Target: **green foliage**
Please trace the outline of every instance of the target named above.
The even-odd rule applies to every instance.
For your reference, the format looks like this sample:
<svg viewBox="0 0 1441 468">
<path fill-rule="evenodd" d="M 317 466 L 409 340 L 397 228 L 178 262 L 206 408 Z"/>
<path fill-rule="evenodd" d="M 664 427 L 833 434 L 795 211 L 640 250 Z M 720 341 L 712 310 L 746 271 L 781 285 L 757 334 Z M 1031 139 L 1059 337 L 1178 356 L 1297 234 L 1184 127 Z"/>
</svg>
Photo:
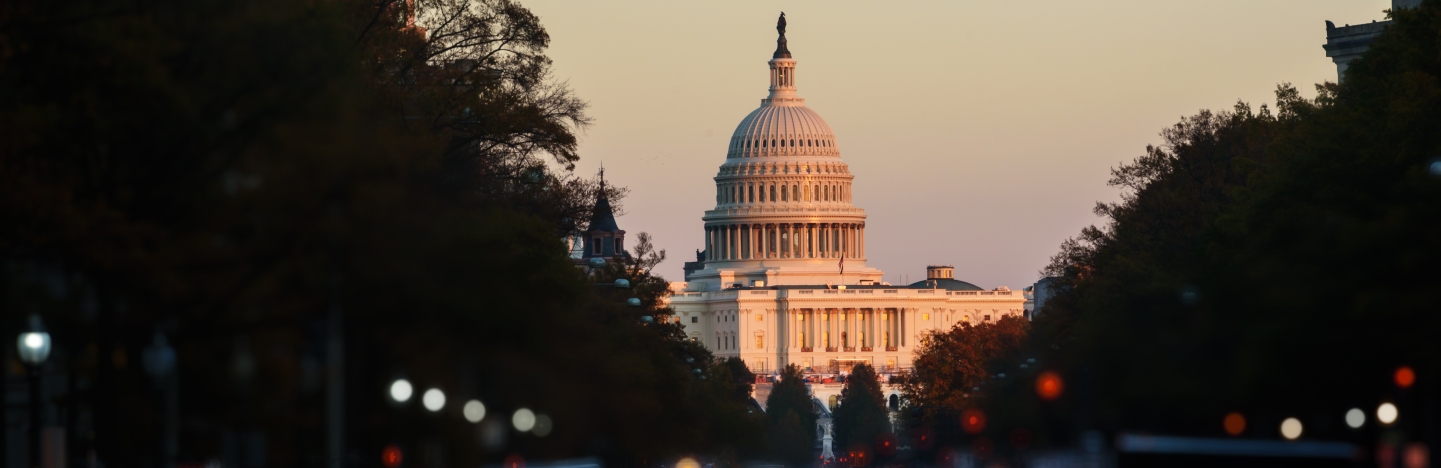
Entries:
<svg viewBox="0 0 1441 468">
<path fill-rule="evenodd" d="M 1277 113 L 1240 104 L 1230 112 L 1202 112 L 1161 133 L 1166 143 L 1114 172 L 1112 183 L 1128 190 L 1120 203 L 1097 207 L 1111 222 L 1067 242 L 1046 272 L 1061 277 L 1062 293 L 1046 304 L 1037 321 L 1038 350 L 1074 384 L 1059 406 L 1074 408 L 1078 425 L 1217 435 L 1225 412 L 1241 411 L 1264 433 L 1284 415 L 1302 416 L 1309 437 L 1366 439 L 1367 433 L 1346 432 L 1332 420 L 1351 406 L 1373 406 L 1377 400 L 1409 398 L 1390 383 L 1389 374 L 1404 363 L 1426 376 L 1441 372 L 1441 352 L 1430 343 L 1441 328 L 1441 320 L 1426 311 L 1441 302 L 1434 265 L 1441 259 L 1441 185 L 1435 164 L 1441 161 L 1441 23 L 1441 3 L 1429 1 L 1416 9 L 1393 12 L 1395 22 L 1348 71 L 1345 83 L 1320 85 L 1315 100 L 1305 100 L 1289 85 L 1277 89 Z"/>
<path fill-rule="evenodd" d="M 883 435 L 892 433 L 888 410 L 878 377 L 873 368 L 865 363 L 859 363 L 850 372 L 843 387 L 838 406 L 832 413 L 835 446 L 847 451 L 853 447 L 863 446 L 873 453 L 879 448 L 875 446 Z"/>
<path fill-rule="evenodd" d="M 811 462 L 816 441 L 816 422 L 819 416 L 798 365 L 790 364 L 782 371 L 779 379 L 773 386 L 766 403 L 766 429 L 769 436 L 768 440 L 772 455 L 779 460 L 794 466 L 808 466 Z"/>
</svg>

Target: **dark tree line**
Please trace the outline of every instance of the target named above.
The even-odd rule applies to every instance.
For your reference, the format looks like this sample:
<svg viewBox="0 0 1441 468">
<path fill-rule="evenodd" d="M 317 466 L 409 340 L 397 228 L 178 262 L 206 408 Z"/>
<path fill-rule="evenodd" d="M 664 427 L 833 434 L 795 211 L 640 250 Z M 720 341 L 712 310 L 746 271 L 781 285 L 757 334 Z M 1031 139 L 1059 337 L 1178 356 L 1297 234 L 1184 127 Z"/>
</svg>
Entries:
<svg viewBox="0 0 1441 468">
<path fill-rule="evenodd" d="M 986 438 L 998 453 L 1011 453 L 1027 447 L 1069 445 L 1088 430 L 1224 437 L 1223 418 L 1233 411 L 1246 417 L 1246 438 L 1278 439 L 1281 419 L 1294 416 L 1304 422 L 1304 438 L 1349 441 L 1363 447 L 1418 441 L 1441 447 L 1435 411 L 1441 363 L 1434 337 L 1441 333 L 1441 320 L 1432 312 L 1441 301 L 1436 265 L 1441 258 L 1441 47 L 1441 2 L 1427 1 L 1417 8 L 1392 12 L 1393 23 L 1347 71 L 1344 82 L 1318 85 L 1316 98 L 1306 99 L 1291 85 L 1278 86 L 1275 106 L 1239 103 L 1229 110 L 1198 112 L 1161 132 L 1162 143 L 1112 172 L 1111 184 L 1124 190 L 1122 200 L 1095 207 L 1106 222 L 1066 241 L 1042 275 L 1056 277 L 1059 293 L 1040 309 L 1029 333 L 1007 350 L 983 356 L 968 352 L 921 353 L 909 387 L 920 412 L 906 415 L 905 426 L 942 437 L 936 444 L 969 447 Z M 956 417 L 970 407 L 985 413 L 985 427 L 974 434 L 956 430 Z M 1403 414 L 1394 426 L 1380 427 L 1373 416 L 1378 403 L 1394 402 Z M 1062 392 L 1054 401 L 1040 397 L 1041 372 L 1060 376 Z M 1368 412 L 1368 425 L 1350 430 L 1341 417 L 1353 406 Z M 1415 385 L 1401 389 L 1392 377 L 1403 365 L 1416 371 Z"/>
<path fill-rule="evenodd" d="M 616 464 L 651 464 L 696 451 L 749 451 L 753 424 L 730 371 L 683 337 L 659 303 L 666 283 L 650 272 L 661 252 L 638 252 L 633 261 L 586 275 L 568 258 L 560 237 L 584 226 L 599 185 L 569 172 L 578 158 L 576 133 L 589 123 L 584 102 L 550 77 L 547 34 L 536 16 L 517 3 L 501 0 L 179 2 L 154 0 L 54 2 L 19 0 L 0 7 L 0 332 L 13 338 L 31 312 L 44 317 L 57 346 L 45 372 L 74 378 L 57 399 L 72 461 L 93 454 L 108 466 L 155 466 L 170 456 L 158 444 L 165 427 L 154 382 L 140 364 L 145 350 L 162 334 L 177 353 L 180 441 L 176 461 L 200 462 L 221 457 L 238 441 L 262 441 L 267 467 L 326 464 L 326 371 L 332 327 L 344 338 L 345 464 L 375 465 L 385 445 L 397 444 L 416 462 L 472 465 L 518 454 L 533 458 L 599 455 Z M 522 406 L 550 416 L 555 430 L 544 437 L 515 433 L 499 448 L 476 443 L 479 429 L 459 416 L 461 402 L 482 399 L 492 420 L 506 421 Z M 424 389 L 442 388 L 450 401 L 440 414 L 387 402 L 385 388 L 400 375 Z M 597 287 L 618 277 L 631 280 L 630 290 Z M 625 193 L 611 188 L 612 204 Z"/>
</svg>

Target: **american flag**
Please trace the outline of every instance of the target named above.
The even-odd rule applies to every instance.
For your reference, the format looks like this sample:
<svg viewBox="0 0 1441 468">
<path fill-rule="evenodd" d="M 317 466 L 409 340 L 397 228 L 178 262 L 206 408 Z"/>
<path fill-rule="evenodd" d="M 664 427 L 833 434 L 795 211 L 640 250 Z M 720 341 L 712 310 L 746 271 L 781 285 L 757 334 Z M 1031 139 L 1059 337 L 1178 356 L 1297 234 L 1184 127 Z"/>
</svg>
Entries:
<svg viewBox="0 0 1441 468">
<path fill-rule="evenodd" d="M 844 272 L 844 255 L 842 255 L 838 263 L 840 269 L 840 273 L 843 274 Z"/>
</svg>

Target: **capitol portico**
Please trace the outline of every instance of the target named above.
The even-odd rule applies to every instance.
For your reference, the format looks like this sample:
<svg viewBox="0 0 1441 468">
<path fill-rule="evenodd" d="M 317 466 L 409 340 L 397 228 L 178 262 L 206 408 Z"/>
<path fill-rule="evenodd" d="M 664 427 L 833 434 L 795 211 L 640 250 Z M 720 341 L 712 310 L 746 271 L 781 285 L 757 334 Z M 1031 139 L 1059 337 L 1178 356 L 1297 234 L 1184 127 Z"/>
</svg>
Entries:
<svg viewBox="0 0 1441 468">
<path fill-rule="evenodd" d="M 686 281 L 672 284 L 671 306 L 690 337 L 711 349 L 719 357 L 739 357 L 760 374 L 793 363 L 814 374 L 846 372 L 856 362 L 869 362 L 882 373 L 908 367 L 923 334 L 965 322 L 977 324 L 1024 314 L 1026 300 L 1022 292 L 999 287 L 990 291 L 954 278 L 952 267 L 941 265 L 929 267 L 926 280 L 898 287 L 882 282 L 883 272 L 866 264 L 866 211 L 853 204 L 852 187 L 855 177 L 841 158 L 839 141 L 825 121 L 797 95 L 797 63 L 788 49 L 782 20 L 777 46 L 769 65 L 769 95 L 739 123 L 726 149 L 726 158 L 715 177 L 715 207 L 702 215 L 704 250 L 686 268 Z"/>
</svg>

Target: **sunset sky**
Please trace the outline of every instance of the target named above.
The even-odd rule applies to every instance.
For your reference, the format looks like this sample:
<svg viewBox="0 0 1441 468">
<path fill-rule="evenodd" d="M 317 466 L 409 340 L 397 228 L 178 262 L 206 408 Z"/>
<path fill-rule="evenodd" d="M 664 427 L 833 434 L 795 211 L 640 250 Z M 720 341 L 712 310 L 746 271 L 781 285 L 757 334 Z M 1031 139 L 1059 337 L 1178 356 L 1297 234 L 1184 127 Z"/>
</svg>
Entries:
<svg viewBox="0 0 1441 468">
<path fill-rule="evenodd" d="M 775 20 L 780 11 L 787 12 L 789 48 L 797 62 L 797 92 L 835 131 L 843 158 L 855 173 L 854 204 L 867 210 L 867 263 L 886 272 L 886 281 L 923 279 L 926 264 L 955 264 L 957 277 L 987 288 L 1029 286 L 1064 239 L 1101 220 L 1091 212 L 1095 202 L 1116 200 L 1119 191 L 1106 185 L 1109 169 L 1141 154 L 1163 128 L 1201 109 L 1230 109 L 1238 99 L 1257 105 L 1272 102 L 1277 83 L 1290 82 L 1312 97 L 1315 83 L 1335 80 L 1335 67 L 1323 52 L 1326 19 L 1341 25 L 1383 20 L 1388 0 L 1188 0 L 1024 1 L 966 0 L 887 2 L 807 1 L 625 1 L 522 0 L 551 32 L 555 75 L 588 101 L 595 124 L 583 133 L 577 173 L 591 177 L 604 162 L 608 181 L 631 188 L 619 225 L 631 235 L 648 231 L 671 257 L 658 271 L 672 281 L 682 280 L 681 267 L 702 246 L 702 212 L 714 206 L 714 177 L 734 128 L 767 95 L 767 61 L 775 47 Z"/>
</svg>

